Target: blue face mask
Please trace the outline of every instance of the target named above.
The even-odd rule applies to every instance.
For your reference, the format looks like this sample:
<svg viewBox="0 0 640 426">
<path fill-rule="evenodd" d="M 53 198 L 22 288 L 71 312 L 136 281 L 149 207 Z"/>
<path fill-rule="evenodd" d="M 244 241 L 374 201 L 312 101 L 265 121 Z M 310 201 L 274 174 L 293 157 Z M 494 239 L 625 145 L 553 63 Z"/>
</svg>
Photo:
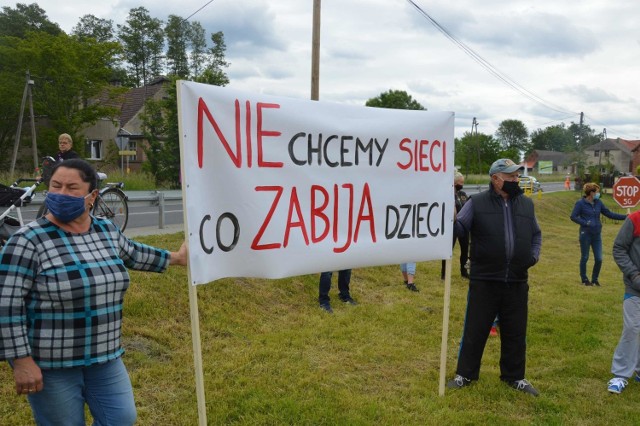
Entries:
<svg viewBox="0 0 640 426">
<path fill-rule="evenodd" d="M 598 192 L 599 193 L 595 193 L 594 198 L 596 200 L 600 199 L 600 193 Z"/>
<path fill-rule="evenodd" d="M 85 206 L 85 200 L 90 194 L 84 197 L 78 197 L 67 195 L 48 192 L 45 201 L 45 205 L 54 217 L 64 223 L 70 222 L 82 215 L 86 209 Z"/>
</svg>

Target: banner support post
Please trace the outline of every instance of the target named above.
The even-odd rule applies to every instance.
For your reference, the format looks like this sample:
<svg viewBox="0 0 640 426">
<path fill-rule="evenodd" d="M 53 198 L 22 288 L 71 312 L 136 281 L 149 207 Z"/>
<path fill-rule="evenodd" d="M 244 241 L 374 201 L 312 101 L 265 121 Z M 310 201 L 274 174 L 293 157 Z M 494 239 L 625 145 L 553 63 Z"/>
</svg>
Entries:
<svg viewBox="0 0 640 426">
<path fill-rule="evenodd" d="M 439 389 L 439 396 L 444 396 L 445 392 L 446 366 L 448 347 L 448 336 L 449 322 L 450 302 L 452 259 L 446 259 L 445 264 L 445 274 L 443 312 L 443 316 L 442 325 L 443 323 L 442 334 L 440 364 Z"/>
<path fill-rule="evenodd" d="M 202 354 L 200 333 L 196 286 L 189 283 L 189 291 L 190 313 L 192 332 L 192 336 L 194 359 L 194 363 L 196 386 L 199 426 L 207 426 L 206 403 L 204 388 Z"/>
<path fill-rule="evenodd" d="M 193 281 L 191 275 L 191 259 L 189 255 L 189 261 L 187 267 L 187 281 L 189 297 L 190 315 L 194 363 L 194 367 L 196 390 L 198 413 L 198 426 L 207 426 L 206 403 L 204 384 L 202 354 L 197 293 L 196 285 L 192 285 Z M 180 174 L 182 186 L 183 222 L 185 225 L 184 235 L 188 242 L 191 237 L 188 232 L 188 218 L 186 200 L 186 191 L 188 184 L 185 175 L 185 135 L 181 131 L 180 136 Z M 176 82 L 178 117 L 179 128 L 183 129 L 182 114 L 181 93 L 183 81 L 180 80 Z"/>
</svg>

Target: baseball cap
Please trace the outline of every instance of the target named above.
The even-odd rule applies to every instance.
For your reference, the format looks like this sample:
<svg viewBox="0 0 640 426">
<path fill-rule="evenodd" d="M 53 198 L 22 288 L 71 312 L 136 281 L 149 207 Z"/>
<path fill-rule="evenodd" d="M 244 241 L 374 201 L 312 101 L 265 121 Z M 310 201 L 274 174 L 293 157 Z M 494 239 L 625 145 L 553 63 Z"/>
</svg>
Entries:
<svg viewBox="0 0 640 426">
<path fill-rule="evenodd" d="M 516 171 L 524 170 L 524 166 L 519 165 L 513 162 L 512 160 L 503 158 L 504 159 L 499 159 L 492 163 L 490 168 L 489 175 L 491 176 L 496 173 L 512 173 Z"/>
</svg>

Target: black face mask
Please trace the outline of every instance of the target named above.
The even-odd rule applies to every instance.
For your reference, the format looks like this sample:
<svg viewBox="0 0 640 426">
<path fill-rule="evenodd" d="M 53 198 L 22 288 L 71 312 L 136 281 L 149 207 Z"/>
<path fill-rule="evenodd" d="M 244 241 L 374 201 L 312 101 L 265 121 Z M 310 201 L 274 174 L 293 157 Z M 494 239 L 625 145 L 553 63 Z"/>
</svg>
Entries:
<svg viewBox="0 0 640 426">
<path fill-rule="evenodd" d="M 463 189 L 463 185 L 457 184 L 454 186 L 456 191 L 459 191 Z"/>
<path fill-rule="evenodd" d="M 503 181 L 502 190 L 503 191 L 508 194 L 509 198 L 511 199 L 523 193 L 523 192 L 518 183 L 519 182 L 509 181 Z"/>
</svg>

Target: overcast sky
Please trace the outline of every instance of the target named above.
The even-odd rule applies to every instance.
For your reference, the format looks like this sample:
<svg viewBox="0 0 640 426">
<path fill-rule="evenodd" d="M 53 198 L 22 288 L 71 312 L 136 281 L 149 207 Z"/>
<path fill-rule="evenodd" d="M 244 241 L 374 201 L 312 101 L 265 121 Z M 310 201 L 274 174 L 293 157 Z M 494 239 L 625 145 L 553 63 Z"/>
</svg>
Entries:
<svg viewBox="0 0 640 426">
<path fill-rule="evenodd" d="M 323 0 L 322 4 L 320 76 L 320 100 L 359 105 L 389 89 L 404 90 L 430 111 L 454 111 L 456 118 L 456 138 L 471 130 L 473 117 L 477 117 L 479 132 L 493 135 L 501 120 L 512 119 L 522 120 L 530 131 L 561 123 L 580 122 L 580 111 L 585 113 L 585 122 L 598 132 L 606 128 L 608 137 L 640 139 L 640 88 L 638 83 L 640 67 L 640 6 L 635 0 L 585 0 L 581 2 L 550 0 L 457 0 L 413 0 L 457 40 L 472 50 L 475 60 L 442 33 L 406 0 Z M 123 24 L 131 8 L 145 6 L 154 18 L 166 20 L 170 13 L 185 18 L 205 6 L 190 19 L 200 22 L 208 33 L 223 31 L 227 47 L 229 87 L 280 96 L 310 98 L 310 86 L 312 19 L 313 0 L 212 0 L 151 1 L 147 0 L 38 0 L 38 5 L 46 11 L 48 18 L 69 34 L 82 15 L 89 14 Z M 485 69 L 478 61 L 484 62 L 522 88 L 517 92 Z M 15 3 L 0 0 L 0 5 L 15 8 Z"/>
</svg>

